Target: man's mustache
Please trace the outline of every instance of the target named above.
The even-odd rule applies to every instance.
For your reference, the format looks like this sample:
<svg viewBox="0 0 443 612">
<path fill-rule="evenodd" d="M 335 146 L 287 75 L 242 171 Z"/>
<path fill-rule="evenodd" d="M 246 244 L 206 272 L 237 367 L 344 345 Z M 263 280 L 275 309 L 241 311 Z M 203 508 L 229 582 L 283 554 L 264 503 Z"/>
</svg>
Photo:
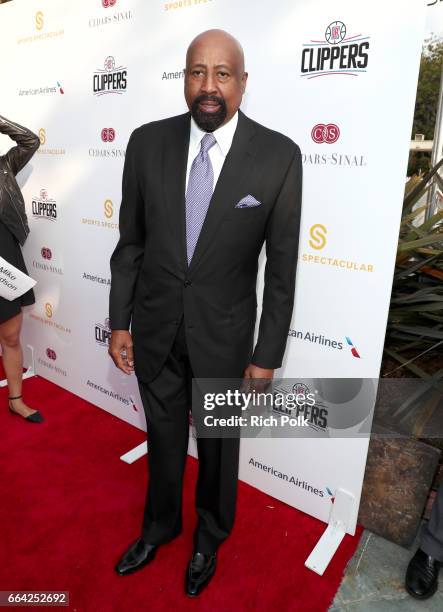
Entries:
<svg viewBox="0 0 443 612">
<path fill-rule="evenodd" d="M 201 95 L 196 97 L 193 103 L 194 107 L 201 103 L 208 102 L 215 102 L 224 108 L 225 104 L 225 100 L 223 98 L 216 96 L 205 95 Z"/>
</svg>

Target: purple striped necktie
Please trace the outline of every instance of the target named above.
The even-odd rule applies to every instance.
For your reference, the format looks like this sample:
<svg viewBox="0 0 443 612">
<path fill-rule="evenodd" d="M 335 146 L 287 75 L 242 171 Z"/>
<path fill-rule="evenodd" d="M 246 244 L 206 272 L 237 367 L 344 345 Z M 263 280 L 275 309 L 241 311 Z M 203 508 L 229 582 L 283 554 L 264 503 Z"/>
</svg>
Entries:
<svg viewBox="0 0 443 612">
<path fill-rule="evenodd" d="M 210 148 L 216 144 L 216 139 L 212 133 L 206 133 L 201 140 L 201 149 L 193 161 L 191 166 L 186 193 L 186 231 L 187 253 L 188 266 L 190 264 L 209 206 L 212 197 L 214 185 L 214 176 L 212 164 L 208 153 Z"/>
</svg>

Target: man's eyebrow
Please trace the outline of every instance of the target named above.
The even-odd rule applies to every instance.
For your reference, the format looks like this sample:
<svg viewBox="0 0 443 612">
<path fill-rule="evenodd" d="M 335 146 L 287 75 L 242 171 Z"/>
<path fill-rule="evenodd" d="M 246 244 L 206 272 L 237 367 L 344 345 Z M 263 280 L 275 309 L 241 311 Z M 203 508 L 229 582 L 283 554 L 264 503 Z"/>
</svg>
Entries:
<svg viewBox="0 0 443 612">
<path fill-rule="evenodd" d="M 207 66 L 206 64 L 200 63 L 196 63 L 191 65 L 190 69 L 201 67 L 206 68 Z M 217 69 L 224 68 L 228 70 L 231 70 L 231 68 L 229 65 L 225 64 L 219 64 L 214 67 Z"/>
</svg>

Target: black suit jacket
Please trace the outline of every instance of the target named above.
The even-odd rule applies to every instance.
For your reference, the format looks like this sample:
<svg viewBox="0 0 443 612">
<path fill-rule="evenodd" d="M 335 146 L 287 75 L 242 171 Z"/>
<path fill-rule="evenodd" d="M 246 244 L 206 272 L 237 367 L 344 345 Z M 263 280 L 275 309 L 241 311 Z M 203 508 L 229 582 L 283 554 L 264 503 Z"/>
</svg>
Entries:
<svg viewBox="0 0 443 612">
<path fill-rule="evenodd" d="M 301 211 L 302 169 L 300 149 L 292 140 L 253 121 L 239 111 L 239 120 L 230 150 L 225 160 L 189 268 L 187 264 L 185 226 L 185 184 L 190 131 L 190 113 L 142 125 L 133 132 L 128 143 L 124 168 L 120 217 L 120 238 L 111 258 L 110 322 L 113 329 L 132 329 L 136 375 L 142 382 L 151 382 L 166 360 L 183 314 L 192 371 L 195 377 L 241 377 L 249 362 L 265 368 L 277 368 L 281 365 L 289 330 L 293 306 Z M 267 258 L 262 312 L 257 343 L 253 350 L 253 341 L 256 318 L 256 284 L 259 254 L 265 240 Z M 262 205 L 250 208 L 234 208 L 245 195 L 253 195 Z"/>
</svg>

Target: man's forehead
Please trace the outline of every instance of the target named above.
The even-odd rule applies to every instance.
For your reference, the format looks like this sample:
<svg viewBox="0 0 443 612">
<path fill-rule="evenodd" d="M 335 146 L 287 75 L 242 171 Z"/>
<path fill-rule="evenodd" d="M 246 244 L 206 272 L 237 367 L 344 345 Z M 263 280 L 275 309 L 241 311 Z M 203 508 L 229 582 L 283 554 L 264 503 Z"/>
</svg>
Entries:
<svg viewBox="0 0 443 612">
<path fill-rule="evenodd" d="M 237 40 L 230 35 L 223 31 L 213 30 L 204 33 L 195 38 L 192 42 L 187 51 L 187 62 L 188 66 L 198 64 L 215 66 L 220 65 L 224 65 L 235 68 L 243 64 L 243 52 L 241 47 Z"/>
<path fill-rule="evenodd" d="M 217 67 L 236 68 L 240 64 L 240 59 L 234 56 L 223 53 L 218 53 L 213 49 L 205 52 L 191 53 L 188 57 L 188 66 L 196 66 L 196 65 Z"/>
<path fill-rule="evenodd" d="M 229 67 L 234 66 L 235 62 L 225 56 L 213 55 L 200 55 L 191 56 L 189 59 L 189 65 L 201 65 L 224 66 Z"/>
</svg>

